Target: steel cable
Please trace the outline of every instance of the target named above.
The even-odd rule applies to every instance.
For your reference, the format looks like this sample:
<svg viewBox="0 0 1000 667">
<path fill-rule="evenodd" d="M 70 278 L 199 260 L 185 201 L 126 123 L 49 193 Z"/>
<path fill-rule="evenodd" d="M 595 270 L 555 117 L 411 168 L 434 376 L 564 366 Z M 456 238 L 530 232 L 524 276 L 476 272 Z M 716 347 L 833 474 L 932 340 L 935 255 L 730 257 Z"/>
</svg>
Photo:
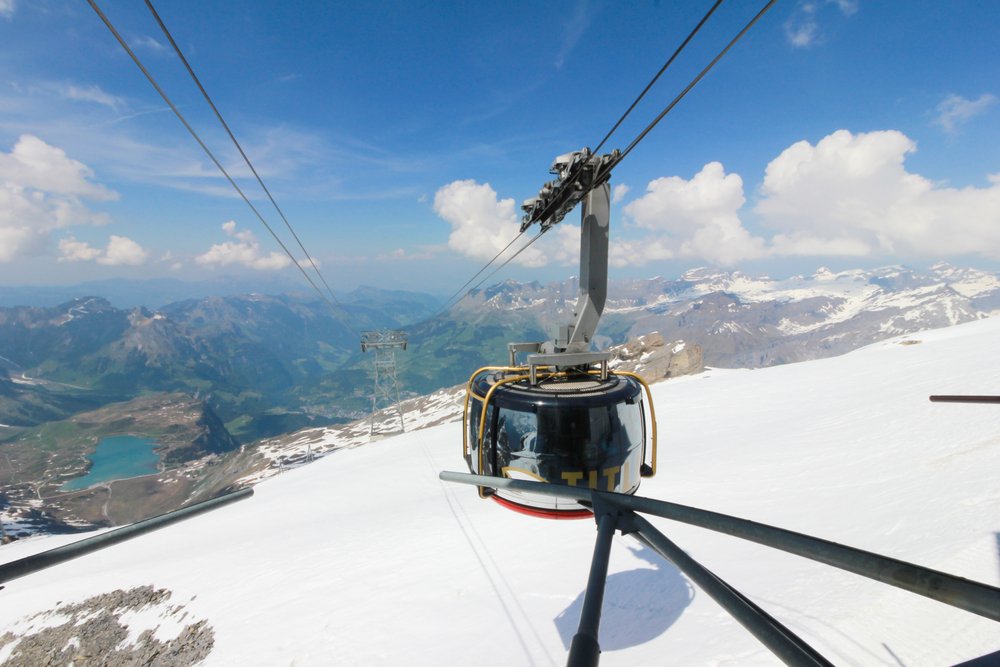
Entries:
<svg viewBox="0 0 1000 667">
<path fill-rule="evenodd" d="M 610 165 L 609 170 L 618 165 L 635 147 L 686 95 L 750 29 L 774 4 L 777 0 L 770 0 L 726 46 L 667 106 L 628 146 Z M 649 83 L 592 152 L 596 154 L 666 70 L 671 65 L 713 14 L 724 0 L 717 0 L 695 27 L 678 47 Z M 523 233 L 523 231 L 510 242 L 507 247 L 485 265 L 461 288 L 445 302 L 442 312 L 447 309 L 452 299 L 499 258 Z M 531 244 L 549 228 L 545 228 L 523 248 L 492 272 L 472 289 L 476 288 L 495 274 Z"/>
<path fill-rule="evenodd" d="M 247 196 L 181 113 L 133 51 L 94 0 L 86 0 L 150 83 L 195 140 L 268 231 L 313 288 L 335 313 L 342 316 L 335 305 L 320 289 Z M 344 322 L 345 326 L 350 329 L 349 323 Z"/>
<path fill-rule="evenodd" d="M 663 110 L 622 152 L 615 162 L 612 168 L 621 162 L 650 131 L 654 128 L 719 61 L 755 24 L 775 4 L 776 0 L 770 0 L 725 47 Z"/>
<path fill-rule="evenodd" d="M 715 3 L 685 39 L 677 48 L 657 73 L 600 142 L 592 152 L 597 154 L 610 137 L 618 128 L 625 119 L 643 98 L 660 77 L 669 67 L 708 20 L 711 16 L 724 0 L 716 0 Z"/>
<path fill-rule="evenodd" d="M 335 295 L 310 254 L 307 250 L 280 207 L 274 198 L 221 114 L 172 36 L 170 32 L 152 4 L 150 0 L 144 1 L 159 26 L 202 94 L 255 177 L 258 183 L 269 199 L 309 262 L 315 272 L 322 282 L 333 301 L 340 305 Z"/>
</svg>

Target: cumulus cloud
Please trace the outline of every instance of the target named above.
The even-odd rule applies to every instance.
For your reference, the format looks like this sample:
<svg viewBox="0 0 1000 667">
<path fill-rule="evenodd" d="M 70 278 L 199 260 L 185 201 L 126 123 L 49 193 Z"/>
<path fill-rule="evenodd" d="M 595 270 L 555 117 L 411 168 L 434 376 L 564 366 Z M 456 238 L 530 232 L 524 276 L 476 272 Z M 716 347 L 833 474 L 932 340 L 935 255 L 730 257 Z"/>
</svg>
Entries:
<svg viewBox="0 0 1000 667">
<path fill-rule="evenodd" d="M 108 245 L 103 256 L 97 259 L 98 263 L 111 266 L 127 265 L 132 266 L 139 265 L 145 262 L 148 254 L 139 244 L 126 237 L 111 235 Z"/>
<path fill-rule="evenodd" d="M 32 189 L 57 195 L 82 197 L 99 200 L 108 200 L 117 199 L 117 194 L 98 184 L 92 182 L 93 171 L 85 165 L 68 157 L 63 150 L 48 144 L 33 135 L 22 135 L 9 154 L 0 153 L 0 179 L 5 183 L 26 189 Z"/>
<path fill-rule="evenodd" d="M 899 131 L 891 130 L 855 134 L 841 129 L 813 144 L 805 140 L 790 145 L 768 164 L 753 211 L 747 211 L 743 179 L 717 162 L 707 164 L 689 180 L 676 175 L 651 180 L 644 194 L 623 207 L 625 225 L 613 220 L 610 261 L 613 266 L 642 266 L 653 262 L 688 259 L 726 265 L 768 257 L 823 256 L 879 257 L 900 260 L 926 258 L 935 260 L 972 254 L 1000 261 L 1000 174 L 990 175 L 984 186 L 950 187 L 906 170 L 905 159 L 916 150 L 916 143 Z M 490 186 L 470 181 L 456 181 L 438 190 L 434 210 L 453 227 L 448 247 L 480 260 L 491 260 L 518 232 L 513 199 L 500 200 Z M 525 265 L 573 264 L 578 260 L 579 226 L 563 221 L 519 258 Z M 755 225 L 748 229 L 744 217 Z"/>
<path fill-rule="evenodd" d="M 92 261 L 101 256 L 101 250 L 90 246 L 87 243 L 78 241 L 73 237 L 68 237 L 59 241 L 60 262 Z"/>
<path fill-rule="evenodd" d="M 972 118 L 983 113 L 997 102 L 997 98 L 991 94 L 984 94 L 975 100 L 969 100 L 953 94 L 948 96 L 936 106 L 937 115 L 934 122 L 942 127 L 947 134 L 954 134 L 958 131 L 959 127 Z"/>
<path fill-rule="evenodd" d="M 449 248 L 469 257 L 485 261 L 491 260 L 518 235 L 520 223 L 513 198 L 499 200 L 497 194 L 489 184 L 478 184 L 472 179 L 455 181 L 440 188 L 434 196 L 434 211 L 453 227 L 447 243 Z M 532 267 L 544 266 L 546 261 L 544 254 L 533 245 L 518 256 L 513 262 Z"/>
<path fill-rule="evenodd" d="M 258 270 L 274 270 L 286 268 L 292 264 L 291 259 L 285 254 L 273 251 L 265 255 L 261 251 L 259 243 L 253 233 L 247 230 L 237 230 L 237 225 L 235 221 L 228 221 L 221 226 L 224 232 L 233 240 L 214 245 L 205 253 L 196 257 L 195 261 L 200 264 L 211 267 L 238 265 Z"/>
<path fill-rule="evenodd" d="M 905 170 L 905 157 L 916 150 L 916 144 L 903 133 L 893 130 L 854 134 L 841 129 L 813 145 L 805 141 L 791 145 L 768 165 L 761 191 L 762 198 L 755 209 L 764 224 L 777 231 L 772 240 L 773 255 L 833 255 L 925 257 L 935 258 L 973 253 L 1000 260 L 1000 179 L 991 176 L 989 187 L 950 188 Z"/>
<path fill-rule="evenodd" d="M 650 182 L 645 195 L 625 206 L 624 213 L 646 236 L 641 240 L 616 243 L 612 253 L 612 263 L 616 265 L 637 264 L 672 258 L 698 258 L 725 265 L 731 265 L 743 260 L 759 258 L 765 254 L 765 242 L 744 228 L 738 213 L 745 202 L 742 179 L 738 174 L 726 174 L 722 164 L 712 161 L 690 180 L 679 177 L 663 177 Z"/>
<path fill-rule="evenodd" d="M 0 151 L 0 262 L 9 261 L 18 255 L 38 253 L 45 246 L 51 232 L 56 229 L 79 225 L 101 225 L 110 221 L 105 214 L 92 212 L 82 201 L 86 199 L 104 201 L 116 199 L 118 194 L 93 181 L 93 171 L 85 165 L 67 156 L 65 152 L 31 135 L 22 135 L 9 154 Z"/>
<path fill-rule="evenodd" d="M 148 256 L 148 252 L 137 243 L 127 237 L 111 235 L 108 243 L 105 249 L 95 248 L 70 236 L 59 241 L 59 249 L 60 255 L 58 261 L 64 262 L 95 261 L 100 264 L 110 266 L 135 266 L 143 264 Z"/>
</svg>

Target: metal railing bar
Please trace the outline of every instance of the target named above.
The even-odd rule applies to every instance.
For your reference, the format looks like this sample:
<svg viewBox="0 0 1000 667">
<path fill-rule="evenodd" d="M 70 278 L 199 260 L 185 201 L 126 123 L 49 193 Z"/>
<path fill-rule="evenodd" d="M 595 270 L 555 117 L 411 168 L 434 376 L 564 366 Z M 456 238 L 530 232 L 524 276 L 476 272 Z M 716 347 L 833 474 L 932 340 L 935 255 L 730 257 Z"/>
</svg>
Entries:
<svg viewBox="0 0 1000 667">
<path fill-rule="evenodd" d="M 253 488 L 246 488 L 222 496 L 201 502 L 131 524 L 94 536 L 0 565 L 0 584 L 76 558 L 192 517 L 221 507 L 253 495 Z"/>
</svg>

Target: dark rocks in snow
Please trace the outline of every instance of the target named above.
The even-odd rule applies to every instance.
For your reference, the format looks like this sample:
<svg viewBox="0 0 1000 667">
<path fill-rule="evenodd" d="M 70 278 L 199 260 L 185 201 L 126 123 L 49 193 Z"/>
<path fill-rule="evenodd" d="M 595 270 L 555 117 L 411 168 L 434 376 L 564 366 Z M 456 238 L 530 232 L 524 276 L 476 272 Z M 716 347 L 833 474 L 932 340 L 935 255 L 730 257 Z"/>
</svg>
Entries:
<svg viewBox="0 0 1000 667">
<path fill-rule="evenodd" d="M 13 643 L 13 649 L 4 664 L 8 667 L 34 667 L 41 665 L 97 664 L 107 667 L 123 667 L 191 665 L 205 659 L 214 646 L 214 631 L 205 619 L 185 625 L 173 639 L 162 641 L 154 636 L 158 627 L 145 629 L 129 642 L 131 631 L 123 616 L 143 611 L 177 617 L 171 623 L 179 623 L 189 615 L 183 606 L 167 605 L 172 593 L 167 590 L 144 586 L 125 590 L 119 589 L 73 604 L 36 614 L 27 619 L 32 625 L 48 626 L 19 636 L 10 630 L 0 636 L 0 650 Z"/>
</svg>

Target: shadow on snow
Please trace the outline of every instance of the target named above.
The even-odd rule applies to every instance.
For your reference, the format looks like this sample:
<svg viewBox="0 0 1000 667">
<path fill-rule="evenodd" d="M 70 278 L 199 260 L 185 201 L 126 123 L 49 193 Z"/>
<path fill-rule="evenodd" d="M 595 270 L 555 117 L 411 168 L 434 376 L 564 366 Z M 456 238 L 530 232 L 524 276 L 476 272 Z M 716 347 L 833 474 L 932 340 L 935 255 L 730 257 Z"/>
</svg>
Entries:
<svg viewBox="0 0 1000 667">
<path fill-rule="evenodd" d="M 599 640 L 602 651 L 624 649 L 648 642 L 663 634 L 674 624 L 694 598 L 694 589 L 675 566 L 647 547 L 630 548 L 634 555 L 650 563 L 654 567 L 641 567 L 634 570 L 608 575 L 601 617 Z M 567 650 L 577 631 L 585 595 L 585 590 L 563 611 L 553 621 Z"/>
</svg>

